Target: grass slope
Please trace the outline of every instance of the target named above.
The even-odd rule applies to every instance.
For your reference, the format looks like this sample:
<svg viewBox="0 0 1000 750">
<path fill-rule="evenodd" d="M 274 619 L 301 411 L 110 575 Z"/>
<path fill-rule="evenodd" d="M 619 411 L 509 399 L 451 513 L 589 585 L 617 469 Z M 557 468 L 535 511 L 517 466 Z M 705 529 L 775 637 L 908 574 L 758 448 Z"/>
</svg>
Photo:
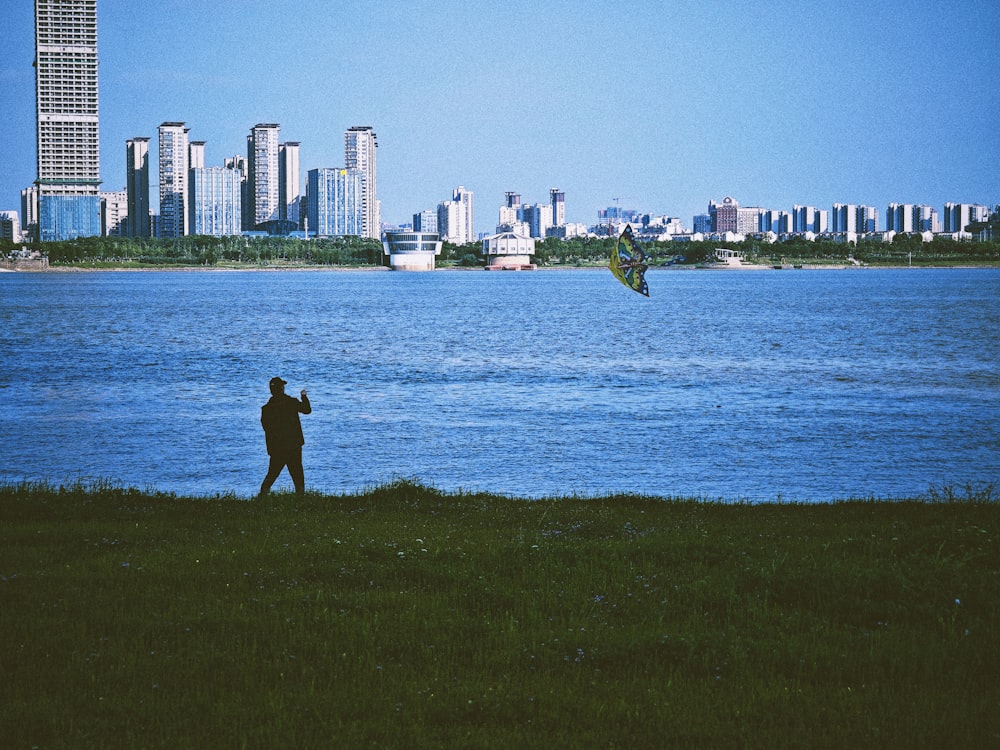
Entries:
<svg viewBox="0 0 1000 750">
<path fill-rule="evenodd" d="M 448 495 L 403 481 L 359 496 L 275 495 L 263 502 L 231 498 L 191 499 L 118 488 L 0 487 L 0 737 L 8 748 L 275 747 L 502 748 L 787 747 L 996 747 L 1000 742 L 1000 505 L 994 502 L 852 502 L 818 505 L 735 505 L 630 497 L 528 501 L 477 495 Z"/>
</svg>

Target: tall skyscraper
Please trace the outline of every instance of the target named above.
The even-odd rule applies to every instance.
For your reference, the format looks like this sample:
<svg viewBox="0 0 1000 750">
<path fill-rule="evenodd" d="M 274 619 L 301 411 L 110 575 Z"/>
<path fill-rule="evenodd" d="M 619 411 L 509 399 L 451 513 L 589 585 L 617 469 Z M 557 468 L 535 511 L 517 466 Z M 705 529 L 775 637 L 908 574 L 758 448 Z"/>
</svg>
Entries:
<svg viewBox="0 0 1000 750">
<path fill-rule="evenodd" d="M 247 213 L 249 225 L 245 228 L 249 230 L 271 230 L 281 217 L 280 204 L 279 149 L 280 125 L 272 123 L 259 123 L 253 127 L 247 138 L 247 199 L 249 203 Z"/>
<path fill-rule="evenodd" d="M 189 129 L 181 122 L 163 122 L 159 128 L 159 200 L 160 204 L 159 225 L 159 237 L 180 237 L 189 233 L 188 210 Z"/>
<path fill-rule="evenodd" d="M 377 194 L 377 137 L 371 126 L 356 126 L 348 129 L 345 135 L 345 168 L 349 170 L 353 169 L 362 174 L 362 205 L 364 218 L 361 236 L 374 239 L 381 239 L 381 209 Z"/>
<path fill-rule="evenodd" d="M 148 155 L 150 138 L 140 137 L 131 139 L 126 142 L 126 165 L 127 169 L 126 190 L 128 198 L 128 212 L 125 230 L 126 235 L 136 237 L 150 237 L 149 170 Z"/>
<path fill-rule="evenodd" d="M 553 187 L 550 191 L 550 201 L 552 209 L 552 221 L 554 226 L 561 226 L 565 225 L 565 193 Z"/>
<path fill-rule="evenodd" d="M 283 231 L 301 229 L 299 212 L 300 200 L 300 142 L 287 142 L 279 145 L 279 218 L 283 223 Z"/>
<path fill-rule="evenodd" d="M 37 174 L 40 241 L 53 241 L 101 234 L 98 92 L 97 0 L 35 0 L 35 62 L 37 137 Z"/>
</svg>

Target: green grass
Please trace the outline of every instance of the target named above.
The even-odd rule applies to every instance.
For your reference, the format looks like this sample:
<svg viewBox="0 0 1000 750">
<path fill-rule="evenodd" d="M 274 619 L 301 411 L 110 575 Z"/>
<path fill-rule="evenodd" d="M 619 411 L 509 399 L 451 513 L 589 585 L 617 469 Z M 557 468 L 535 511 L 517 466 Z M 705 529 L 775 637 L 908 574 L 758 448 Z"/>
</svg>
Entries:
<svg viewBox="0 0 1000 750">
<path fill-rule="evenodd" d="M 4 748 L 279 747 L 497 748 L 820 747 L 986 748 L 1000 745 L 1000 504 L 941 491 L 922 501 L 858 501 L 817 505 L 746 505 L 630 497 L 526 501 L 492 496 L 447 494 L 402 481 L 358 496 L 272 495 L 266 502 L 229 497 L 187 498 L 114 487 L 0 486 L 0 736 Z"/>
</svg>

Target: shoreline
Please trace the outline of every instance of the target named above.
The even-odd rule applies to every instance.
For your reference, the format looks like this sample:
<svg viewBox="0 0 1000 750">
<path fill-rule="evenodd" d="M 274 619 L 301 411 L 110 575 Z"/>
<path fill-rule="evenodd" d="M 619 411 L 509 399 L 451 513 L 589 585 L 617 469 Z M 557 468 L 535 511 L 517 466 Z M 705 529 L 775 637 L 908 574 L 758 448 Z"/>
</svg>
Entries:
<svg viewBox="0 0 1000 750">
<path fill-rule="evenodd" d="M 138 267 L 120 266 L 95 267 L 80 265 L 49 266 L 44 268 L 33 267 L 21 268 L 0 268 L 0 273 L 30 273 L 159 272 L 175 271 L 186 272 L 304 272 L 309 271 L 336 272 L 388 272 L 394 270 L 384 266 L 287 265 L 260 266 L 256 265 L 212 266 L 188 265 L 168 266 L 144 266 Z M 649 271 L 794 271 L 893 270 L 946 270 L 993 269 L 1000 268 L 999 264 L 916 265 L 861 265 L 839 264 L 802 264 L 797 268 L 792 266 L 777 268 L 773 265 L 757 264 L 752 265 L 701 267 L 694 265 L 650 266 Z M 607 270 L 605 265 L 556 265 L 552 266 L 537 266 L 536 271 L 561 271 Z M 481 266 L 469 267 L 445 266 L 432 269 L 430 271 L 455 272 L 471 272 L 486 270 Z"/>
</svg>

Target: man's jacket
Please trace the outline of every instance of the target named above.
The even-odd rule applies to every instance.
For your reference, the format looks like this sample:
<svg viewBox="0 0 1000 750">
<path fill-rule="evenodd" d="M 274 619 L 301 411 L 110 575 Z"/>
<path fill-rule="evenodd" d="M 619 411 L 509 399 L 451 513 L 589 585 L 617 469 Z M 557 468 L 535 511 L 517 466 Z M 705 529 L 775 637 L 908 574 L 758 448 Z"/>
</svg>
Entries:
<svg viewBox="0 0 1000 750">
<path fill-rule="evenodd" d="M 298 413 L 309 414 L 312 410 L 307 396 L 303 396 L 301 401 L 286 394 L 272 396 L 268 402 L 261 408 L 261 421 L 265 434 L 267 451 L 269 455 L 279 454 L 301 446 L 305 443 Z"/>
</svg>

